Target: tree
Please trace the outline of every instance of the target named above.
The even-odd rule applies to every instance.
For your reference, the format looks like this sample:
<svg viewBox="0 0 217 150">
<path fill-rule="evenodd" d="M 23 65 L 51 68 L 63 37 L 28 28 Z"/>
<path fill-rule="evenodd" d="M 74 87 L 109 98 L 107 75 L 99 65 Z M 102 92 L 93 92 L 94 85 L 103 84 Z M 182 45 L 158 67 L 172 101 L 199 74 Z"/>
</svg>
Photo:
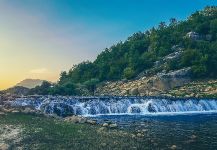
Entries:
<svg viewBox="0 0 217 150">
<path fill-rule="evenodd" d="M 171 18 L 170 21 L 170 25 L 173 26 L 177 24 L 177 22 L 176 18 Z"/>
<path fill-rule="evenodd" d="M 41 85 L 42 86 L 37 86 L 34 88 L 30 90 L 28 94 L 30 95 L 34 94 L 41 95 L 48 95 L 50 91 L 50 89 L 52 85 L 51 83 L 47 81 L 43 81 Z"/>
<path fill-rule="evenodd" d="M 93 78 L 85 82 L 84 83 L 84 84 L 87 88 L 92 94 L 93 95 L 95 95 L 95 91 L 96 87 L 99 82 L 99 79 Z"/>
<path fill-rule="evenodd" d="M 161 29 L 166 27 L 166 23 L 164 22 L 160 22 L 159 27 Z"/>
<path fill-rule="evenodd" d="M 128 67 L 124 69 L 124 76 L 126 79 L 130 79 L 134 77 L 135 73 L 135 71 L 130 67 Z"/>
</svg>

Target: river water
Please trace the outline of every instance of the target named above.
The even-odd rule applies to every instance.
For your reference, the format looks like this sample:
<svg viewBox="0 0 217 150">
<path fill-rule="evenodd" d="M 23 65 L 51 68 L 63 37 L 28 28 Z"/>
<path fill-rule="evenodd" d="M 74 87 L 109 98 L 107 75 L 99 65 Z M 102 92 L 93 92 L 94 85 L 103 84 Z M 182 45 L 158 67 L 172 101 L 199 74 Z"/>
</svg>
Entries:
<svg viewBox="0 0 217 150">
<path fill-rule="evenodd" d="M 217 113 L 211 113 L 201 114 L 193 113 L 195 114 L 187 113 L 189 114 L 157 115 L 152 115 L 148 116 L 144 115 L 105 115 L 93 117 L 100 122 L 109 121 L 115 122 L 124 130 L 128 130 L 136 134 L 140 130 L 144 135 L 144 137 L 140 138 L 139 143 L 145 146 L 141 149 L 172 149 L 171 145 L 175 145 L 176 149 L 199 150 L 213 150 L 217 149 Z"/>
<path fill-rule="evenodd" d="M 207 150 L 213 150 L 217 149 L 217 100 L 213 99 L 177 99 L 145 97 L 67 97 L 58 97 L 44 96 L 46 97 L 30 98 L 19 98 L 10 103 L 16 107 L 25 106 L 32 107 L 48 114 L 55 114 L 64 117 L 75 114 L 90 117 L 96 119 L 99 123 L 110 122 L 117 123 L 119 127 L 135 134 L 135 135 L 141 132 L 144 136 L 138 139 L 140 144 L 145 146 L 139 149 L 184 149 Z"/>
</svg>

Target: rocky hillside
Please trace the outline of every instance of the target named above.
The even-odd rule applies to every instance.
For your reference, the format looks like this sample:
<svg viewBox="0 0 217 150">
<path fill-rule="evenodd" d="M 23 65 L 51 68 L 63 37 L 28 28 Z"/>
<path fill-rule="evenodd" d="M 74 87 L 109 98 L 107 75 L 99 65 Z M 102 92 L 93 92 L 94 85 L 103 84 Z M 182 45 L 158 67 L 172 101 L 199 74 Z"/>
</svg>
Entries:
<svg viewBox="0 0 217 150">
<path fill-rule="evenodd" d="M 161 94 L 176 87 L 179 87 L 191 82 L 191 79 L 189 75 L 190 73 L 190 68 L 184 68 L 186 69 L 182 69 L 166 73 L 159 73 L 155 75 L 151 76 L 145 76 L 138 79 L 125 81 L 112 82 L 108 82 L 103 85 L 99 86 L 96 91 L 97 96 L 98 95 L 115 95 L 126 96 L 131 95 L 136 96 L 156 96 Z"/>
<path fill-rule="evenodd" d="M 17 86 L 10 88 L 1 92 L 4 94 L 19 95 L 26 95 L 30 90 L 31 89 L 24 87 L 20 86 Z"/>
<path fill-rule="evenodd" d="M 190 83 L 180 87 L 175 88 L 171 90 L 164 94 L 162 95 L 173 97 L 198 97 L 196 98 L 200 97 L 215 98 L 217 98 L 217 80 L 213 80 L 209 79 L 211 80 L 204 80 L 194 81 Z"/>
<path fill-rule="evenodd" d="M 184 69 L 175 70 L 167 72 L 166 68 L 168 63 L 172 60 L 179 59 L 183 52 L 181 49 L 176 46 L 173 47 L 178 49 L 174 52 L 164 57 L 158 61 L 153 64 L 155 64 L 152 68 L 141 73 L 133 80 L 124 80 L 113 82 L 106 82 L 100 85 L 96 90 L 95 95 L 105 95 L 128 96 L 157 96 L 180 97 L 208 97 L 212 98 L 217 97 L 217 80 L 213 80 L 209 79 L 201 80 L 200 81 L 193 79 L 191 75 L 192 73 L 191 67 L 183 68 Z"/>
<path fill-rule="evenodd" d="M 60 75 L 59 81 L 51 87 L 41 88 L 45 91 L 37 90 L 33 90 L 35 95 L 42 93 L 45 95 L 91 95 L 95 94 L 102 95 L 159 95 L 197 80 L 217 79 L 217 6 L 210 6 L 196 12 L 189 16 L 186 20 L 180 21 L 172 17 L 168 23 L 162 22 L 158 25 L 148 30 L 136 33 L 132 35 L 125 40 L 117 43 L 108 48 L 104 49 L 93 62 L 85 61 L 72 67 L 69 71 L 63 71 Z"/>
</svg>

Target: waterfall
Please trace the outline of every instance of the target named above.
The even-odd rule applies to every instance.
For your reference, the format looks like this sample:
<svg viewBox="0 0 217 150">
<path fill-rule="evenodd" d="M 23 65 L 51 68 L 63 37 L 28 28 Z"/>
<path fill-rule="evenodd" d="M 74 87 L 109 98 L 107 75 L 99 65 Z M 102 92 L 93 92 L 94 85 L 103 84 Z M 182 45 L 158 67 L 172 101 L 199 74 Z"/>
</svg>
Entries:
<svg viewBox="0 0 217 150">
<path fill-rule="evenodd" d="M 204 112 L 217 111 L 217 100 L 213 99 L 175 99 L 161 98 L 139 97 L 63 97 L 43 96 L 45 97 L 23 98 L 18 98 L 14 101 L 11 102 L 11 105 L 15 107 L 32 107 L 45 113 L 50 114 L 56 114 L 60 116 L 79 115 L 99 115 L 104 114 L 108 115 L 117 114 L 137 114 L 144 115 L 149 114 L 172 113 L 177 113 L 200 112 Z"/>
</svg>

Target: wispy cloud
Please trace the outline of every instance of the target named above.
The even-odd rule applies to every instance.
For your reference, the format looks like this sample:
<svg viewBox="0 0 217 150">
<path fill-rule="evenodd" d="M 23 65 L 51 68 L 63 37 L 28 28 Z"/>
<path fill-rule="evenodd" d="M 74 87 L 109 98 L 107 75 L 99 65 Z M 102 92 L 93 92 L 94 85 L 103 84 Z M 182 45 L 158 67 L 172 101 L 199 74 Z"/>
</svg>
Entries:
<svg viewBox="0 0 217 150">
<path fill-rule="evenodd" d="M 31 74 L 41 74 L 48 73 L 48 69 L 44 68 L 40 68 L 36 69 L 33 69 L 29 71 Z"/>
</svg>

